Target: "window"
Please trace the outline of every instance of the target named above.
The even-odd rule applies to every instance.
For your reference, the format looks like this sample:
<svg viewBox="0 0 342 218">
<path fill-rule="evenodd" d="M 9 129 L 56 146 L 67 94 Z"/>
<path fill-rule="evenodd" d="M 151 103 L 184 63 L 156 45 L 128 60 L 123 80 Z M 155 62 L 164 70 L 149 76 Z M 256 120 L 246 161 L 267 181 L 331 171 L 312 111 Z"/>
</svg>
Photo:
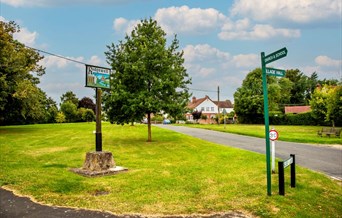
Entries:
<svg viewBox="0 0 342 218">
<path fill-rule="evenodd" d="M 209 111 L 209 107 L 206 107 L 206 111 Z"/>
<path fill-rule="evenodd" d="M 214 111 L 214 107 L 211 107 L 211 111 Z"/>
<path fill-rule="evenodd" d="M 201 111 L 204 111 L 204 107 L 201 107 Z"/>
</svg>

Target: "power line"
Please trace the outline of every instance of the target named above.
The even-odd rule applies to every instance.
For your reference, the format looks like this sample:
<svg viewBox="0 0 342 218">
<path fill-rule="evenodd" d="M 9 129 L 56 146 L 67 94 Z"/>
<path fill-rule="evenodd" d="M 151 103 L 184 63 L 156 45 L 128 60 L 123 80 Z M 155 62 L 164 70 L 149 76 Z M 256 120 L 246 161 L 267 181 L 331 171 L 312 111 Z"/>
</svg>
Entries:
<svg viewBox="0 0 342 218">
<path fill-rule="evenodd" d="M 49 55 L 64 59 L 70 61 L 80 64 L 87 65 L 86 63 L 79 61 L 69 58 L 65 57 L 60 55 L 54 54 L 53 53 L 42 50 L 27 46 L 28 45 L 25 45 L 26 47 L 37 51 L 42 53 L 49 54 Z"/>
<path fill-rule="evenodd" d="M 206 92 L 215 92 L 215 93 L 218 91 L 209 90 L 195 89 L 189 88 L 189 90 L 199 91 Z"/>
</svg>

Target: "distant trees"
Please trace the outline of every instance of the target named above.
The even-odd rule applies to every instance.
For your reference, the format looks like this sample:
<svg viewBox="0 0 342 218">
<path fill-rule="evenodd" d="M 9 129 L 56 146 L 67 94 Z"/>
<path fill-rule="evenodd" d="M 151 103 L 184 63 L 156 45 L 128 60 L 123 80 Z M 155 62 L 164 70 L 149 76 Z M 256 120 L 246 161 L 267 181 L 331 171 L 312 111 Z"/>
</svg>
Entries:
<svg viewBox="0 0 342 218">
<path fill-rule="evenodd" d="M 95 114 L 95 110 L 96 106 L 92 99 L 88 97 L 83 97 L 78 103 L 78 108 L 82 108 L 91 109 Z"/>
<path fill-rule="evenodd" d="M 319 121 L 329 121 L 334 122 L 331 124 L 341 125 L 339 116 L 341 108 L 339 105 L 339 98 L 341 95 L 337 80 L 318 80 L 318 76 L 315 72 L 310 76 L 305 75 L 297 69 L 293 70 L 286 70 L 286 76 L 283 78 L 267 77 L 270 116 L 276 115 L 276 116 L 284 114 L 284 107 L 287 105 L 311 105 L 313 111 L 312 114 L 312 119 L 316 119 L 318 124 L 323 123 Z M 264 112 L 261 69 L 257 68 L 250 72 L 243 81 L 242 85 L 234 94 L 234 110 L 238 117 L 239 123 L 264 123 L 264 118 L 263 116 Z M 316 85 L 323 86 L 323 88 L 318 90 L 316 89 Z M 333 86 L 328 86 L 323 84 L 330 84 Z M 329 92 L 327 87 L 335 87 L 333 88 L 329 88 Z"/>
<path fill-rule="evenodd" d="M 152 141 L 151 130 L 151 114 L 155 114 L 163 111 L 174 117 L 185 112 L 185 108 L 189 95 L 187 85 L 191 83 L 184 65 L 183 52 L 179 50 L 179 43 L 176 36 L 169 45 L 166 42 L 166 34 L 161 27 L 157 25 L 157 21 L 150 18 L 141 21 L 134 29 L 130 35 L 126 35 L 125 41 L 120 41 L 119 44 L 108 46 L 109 51 L 106 52 L 107 60 L 115 72 L 112 76 L 112 80 L 115 81 L 112 85 L 112 89 L 109 96 L 104 99 L 106 113 L 111 121 L 117 123 L 127 123 L 133 120 L 141 120 L 146 114 L 148 121 L 148 141 Z"/>
<path fill-rule="evenodd" d="M 76 97 L 76 93 L 75 95 L 72 91 L 67 91 L 66 93 L 62 94 L 61 99 L 61 105 L 60 109 L 63 114 L 64 114 L 65 118 L 65 122 L 87 122 L 94 121 L 95 119 L 95 105 L 92 100 L 89 97 L 85 97 L 80 100 Z"/>
<path fill-rule="evenodd" d="M 336 86 L 327 85 L 318 86 L 315 90 L 310 101 L 310 104 L 312 111 L 313 116 L 317 119 L 323 120 L 331 122 L 332 126 L 342 126 L 342 85 Z"/>
</svg>

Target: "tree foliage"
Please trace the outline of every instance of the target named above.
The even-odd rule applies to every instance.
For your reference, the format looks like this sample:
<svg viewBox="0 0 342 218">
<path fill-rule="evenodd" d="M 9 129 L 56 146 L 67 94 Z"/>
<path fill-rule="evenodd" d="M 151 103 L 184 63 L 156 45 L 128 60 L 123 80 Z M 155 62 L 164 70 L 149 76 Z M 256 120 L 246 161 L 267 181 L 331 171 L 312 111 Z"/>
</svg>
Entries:
<svg viewBox="0 0 342 218">
<path fill-rule="evenodd" d="M 64 94 L 62 94 L 61 98 L 61 102 L 62 104 L 66 102 L 70 102 L 77 106 L 78 108 L 79 100 L 76 96 L 77 95 L 72 92 L 73 91 L 68 91 Z"/>
<path fill-rule="evenodd" d="M 311 99 L 310 104 L 312 110 L 313 116 L 317 119 L 321 120 L 330 121 L 333 126 L 337 125 L 340 126 L 342 125 L 342 86 L 323 85 L 322 87 L 320 86 L 317 87 L 314 92 Z"/>
<path fill-rule="evenodd" d="M 95 110 L 96 106 L 92 99 L 88 97 L 83 97 L 78 103 L 78 108 L 85 108 L 93 110 L 94 114 L 95 112 Z"/>
<path fill-rule="evenodd" d="M 105 109 L 110 120 L 117 123 L 127 123 L 133 120 L 141 120 L 147 113 L 148 121 L 148 141 L 151 141 L 151 114 L 155 114 L 162 111 L 172 116 L 176 116 L 183 113 L 189 97 L 187 85 L 191 83 L 186 70 L 183 65 L 184 61 L 182 51 L 178 51 L 179 47 L 179 43 L 176 36 L 168 47 L 166 43 L 166 33 L 158 26 L 156 21 L 150 18 L 141 21 L 133 30 L 130 35 L 126 35 L 125 41 L 120 41 L 119 44 L 108 46 L 109 51 L 106 52 L 107 60 L 115 72 L 112 76 L 112 89 L 109 96 L 104 99 L 105 105 Z"/>
<path fill-rule="evenodd" d="M 44 68 L 37 63 L 43 58 L 35 51 L 27 47 L 13 38 L 13 34 L 20 31 L 20 27 L 13 22 L 4 22 L 0 21 L 0 102 L 0 124 L 20 124 L 24 123 L 37 122 L 44 119 L 45 104 L 47 99 L 46 94 L 36 86 L 40 82 L 38 77 L 44 75 Z"/>
<path fill-rule="evenodd" d="M 78 121 L 78 114 L 77 106 L 73 103 L 71 101 L 67 101 L 61 104 L 61 111 L 65 116 L 66 122 L 74 122 Z"/>
<path fill-rule="evenodd" d="M 198 110 L 192 112 L 193 119 L 197 122 L 200 118 L 201 120 L 202 112 L 203 111 L 196 111 Z"/>
<path fill-rule="evenodd" d="M 283 115 L 285 105 L 306 105 L 310 104 L 313 111 L 305 116 L 307 117 L 312 115 L 312 121 L 315 122 L 319 121 L 318 125 L 325 122 L 323 121 L 330 121 L 334 124 L 341 125 L 341 105 L 341 94 L 340 87 L 337 80 L 318 80 L 317 72 L 312 73 L 310 77 L 305 75 L 297 69 L 293 70 L 286 70 L 286 76 L 283 78 L 279 78 L 267 76 L 269 110 L 270 114 Z M 243 81 L 242 85 L 234 94 L 234 110 L 238 117 L 239 122 L 244 123 L 263 123 L 264 121 L 263 115 L 264 111 L 261 68 L 257 68 L 248 74 Z M 281 122 L 281 118 L 288 119 L 283 116 L 277 116 L 279 117 L 270 119 L 270 124 L 274 121 L 279 122 L 286 123 L 286 120 Z M 323 88 L 316 89 L 317 85 L 319 85 L 324 83 Z"/>
<path fill-rule="evenodd" d="M 241 87 L 237 89 L 237 90 L 234 94 L 234 110 L 238 116 L 240 122 L 245 123 L 262 123 L 263 119 L 263 101 L 262 78 L 262 73 L 259 67 L 248 74 L 244 80 Z"/>
</svg>

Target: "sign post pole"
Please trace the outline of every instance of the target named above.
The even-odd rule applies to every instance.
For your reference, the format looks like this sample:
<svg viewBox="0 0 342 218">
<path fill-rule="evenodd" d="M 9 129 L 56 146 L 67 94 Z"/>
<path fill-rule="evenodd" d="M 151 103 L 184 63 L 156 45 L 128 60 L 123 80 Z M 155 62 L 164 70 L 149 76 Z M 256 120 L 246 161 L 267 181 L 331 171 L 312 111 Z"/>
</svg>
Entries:
<svg viewBox="0 0 342 218">
<path fill-rule="evenodd" d="M 264 112 L 265 128 L 266 148 L 266 158 L 267 178 L 267 193 L 270 197 L 271 193 L 271 179 L 270 152 L 270 148 L 269 129 L 269 119 L 268 100 L 267 80 L 266 73 L 265 54 L 264 52 L 261 53 L 262 71 L 263 93 L 264 101 Z"/>
<path fill-rule="evenodd" d="M 266 68 L 266 64 L 267 64 L 287 56 L 287 51 L 286 47 L 283 48 L 270 54 L 266 56 L 264 52 L 261 52 L 262 77 L 263 88 L 264 108 L 265 131 L 266 147 L 266 157 L 267 179 L 267 193 L 270 197 L 271 193 L 271 175 L 270 146 L 269 125 L 269 117 L 268 100 L 267 79 L 267 75 L 282 77 L 285 75 L 285 71 L 273 68 Z"/>
<path fill-rule="evenodd" d="M 97 152 L 101 152 L 102 150 L 102 134 L 101 117 L 101 90 L 100 88 L 96 88 L 96 134 L 95 132 L 96 138 L 96 150 Z"/>
</svg>

